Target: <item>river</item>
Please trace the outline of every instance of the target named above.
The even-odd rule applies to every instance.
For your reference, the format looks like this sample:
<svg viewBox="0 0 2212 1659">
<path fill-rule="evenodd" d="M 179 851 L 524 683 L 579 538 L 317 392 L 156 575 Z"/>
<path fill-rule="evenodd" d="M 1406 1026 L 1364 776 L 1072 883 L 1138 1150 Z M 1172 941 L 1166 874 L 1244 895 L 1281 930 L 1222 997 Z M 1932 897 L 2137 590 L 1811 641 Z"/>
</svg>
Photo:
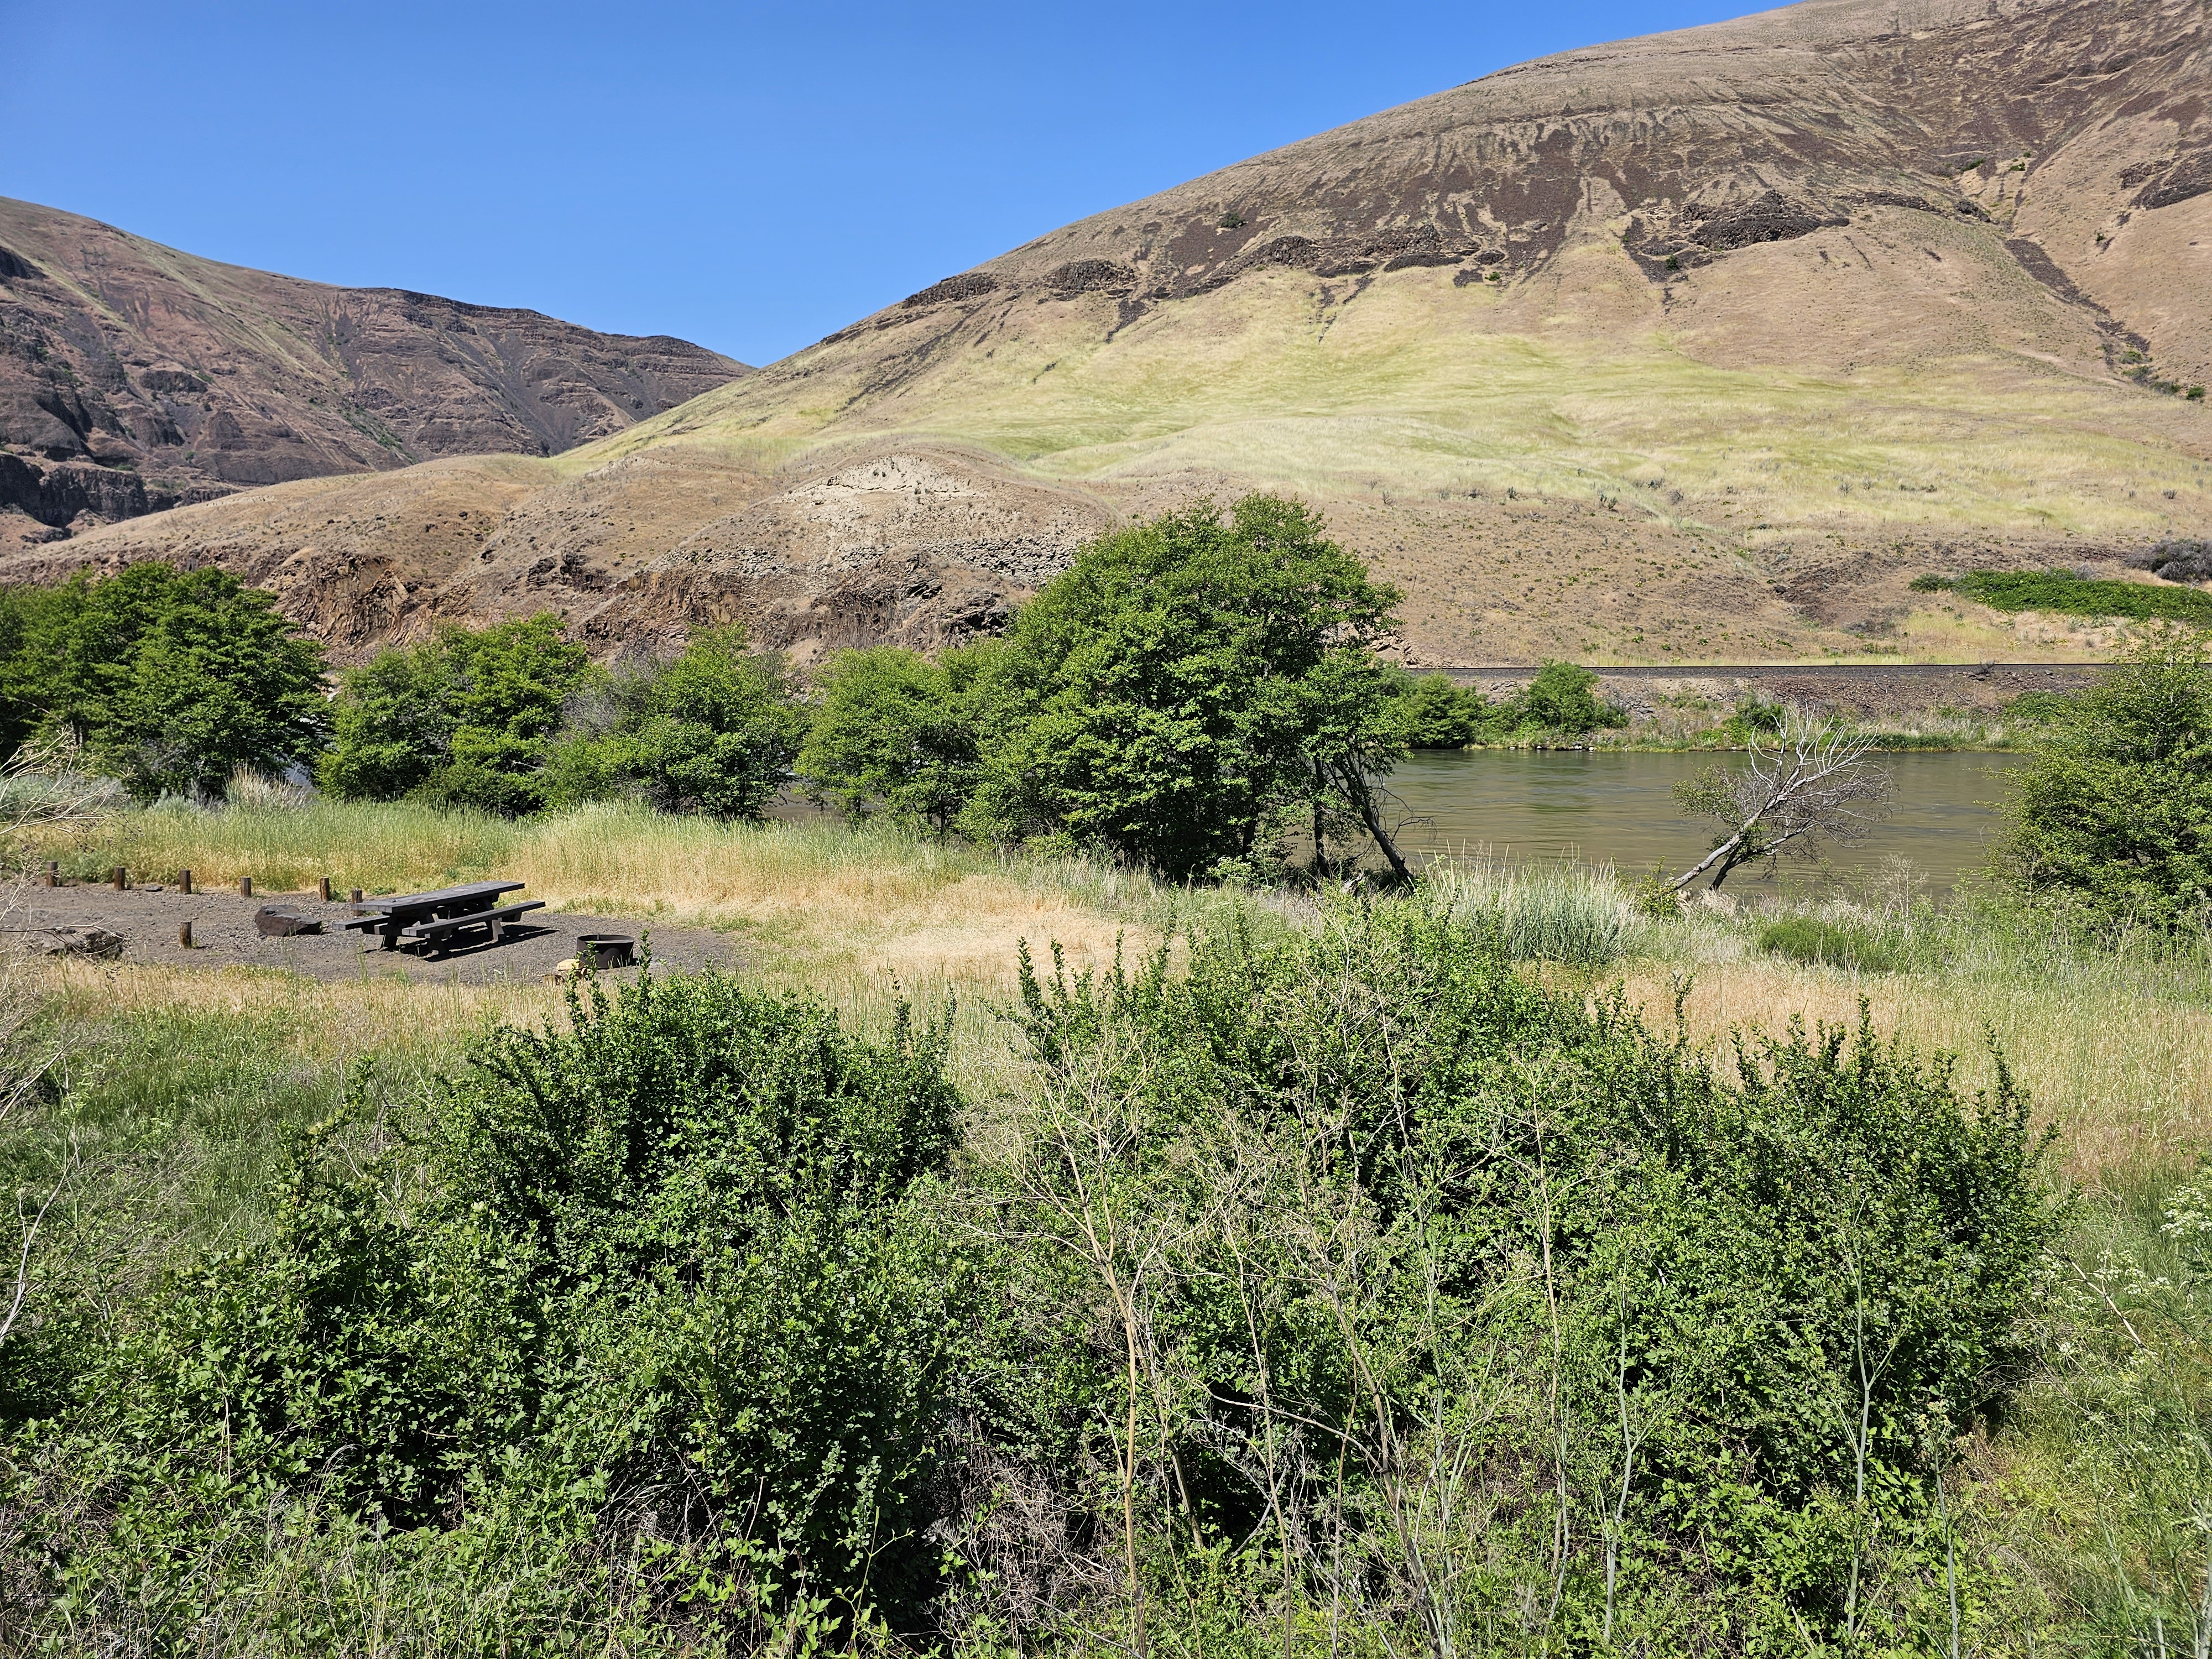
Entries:
<svg viewBox="0 0 2212 1659">
<path fill-rule="evenodd" d="M 1712 827 L 1679 816 L 1672 786 L 1717 762 L 1741 764 L 1741 756 L 1609 751 L 1420 751 L 1402 763 L 1389 781 L 1401 812 L 1419 819 L 1401 837 L 1407 852 L 1430 857 L 1498 857 L 1515 860 L 1574 860 L 1639 875 L 1659 864 L 1674 874 L 1692 864 L 1711 843 Z M 2007 793 L 2006 775 L 2021 759 L 2008 754 L 1927 752 L 1882 756 L 1897 780 L 1891 813 L 1864 841 L 1828 851 L 1838 872 L 1878 873 L 1899 856 L 1908 859 L 1934 891 L 1949 889 L 1961 873 L 1981 866 L 2001 820 L 1994 805 Z"/>
</svg>

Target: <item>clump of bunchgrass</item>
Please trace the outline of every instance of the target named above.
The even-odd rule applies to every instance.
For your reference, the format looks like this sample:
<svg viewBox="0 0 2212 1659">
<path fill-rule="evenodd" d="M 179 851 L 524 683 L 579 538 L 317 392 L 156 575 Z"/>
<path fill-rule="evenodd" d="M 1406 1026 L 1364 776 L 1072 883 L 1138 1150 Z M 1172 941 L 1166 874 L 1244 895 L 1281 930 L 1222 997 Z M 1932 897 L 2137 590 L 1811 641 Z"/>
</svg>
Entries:
<svg viewBox="0 0 2212 1659">
<path fill-rule="evenodd" d="M 1455 921 L 1492 931 L 1506 953 L 1514 958 L 1599 968 L 1616 959 L 1628 948 L 1638 921 L 1631 901 L 1610 868 L 1593 870 L 1562 862 L 1511 866 L 1499 860 L 1436 866 L 1423 877 L 1423 890 L 1432 906 Z"/>
</svg>

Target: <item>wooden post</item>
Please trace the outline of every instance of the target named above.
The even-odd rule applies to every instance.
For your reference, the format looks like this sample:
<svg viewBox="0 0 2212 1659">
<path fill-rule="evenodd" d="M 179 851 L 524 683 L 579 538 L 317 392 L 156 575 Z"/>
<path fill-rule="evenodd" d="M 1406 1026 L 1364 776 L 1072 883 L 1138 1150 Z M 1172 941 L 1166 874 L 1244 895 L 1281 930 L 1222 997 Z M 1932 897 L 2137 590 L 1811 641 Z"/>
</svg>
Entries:
<svg viewBox="0 0 2212 1659">
<path fill-rule="evenodd" d="M 248 897 L 252 896 L 252 881 L 251 877 L 242 877 L 240 881 L 239 890 L 240 896 Z"/>
<path fill-rule="evenodd" d="M 180 891 L 187 896 L 193 892 L 192 878 L 192 872 L 188 868 L 179 871 L 179 884 Z"/>
<path fill-rule="evenodd" d="M 126 890 L 128 884 L 126 870 L 125 866 L 113 866 L 111 870 L 111 878 L 113 890 L 118 891 Z"/>
<path fill-rule="evenodd" d="M 354 906 L 357 907 L 362 903 L 364 896 L 363 890 L 357 888 L 350 889 L 349 902 Z"/>
<path fill-rule="evenodd" d="M 43 876 L 43 885 L 48 888 L 56 887 L 58 884 L 58 860 L 48 860 L 45 862 Z"/>
<path fill-rule="evenodd" d="M 319 879 L 319 894 L 321 901 L 327 903 L 331 900 L 332 895 L 331 879 L 326 876 Z"/>
<path fill-rule="evenodd" d="M 179 926 L 179 945 L 182 949 L 190 951 L 195 948 L 192 935 L 192 923 L 187 920 Z"/>
</svg>

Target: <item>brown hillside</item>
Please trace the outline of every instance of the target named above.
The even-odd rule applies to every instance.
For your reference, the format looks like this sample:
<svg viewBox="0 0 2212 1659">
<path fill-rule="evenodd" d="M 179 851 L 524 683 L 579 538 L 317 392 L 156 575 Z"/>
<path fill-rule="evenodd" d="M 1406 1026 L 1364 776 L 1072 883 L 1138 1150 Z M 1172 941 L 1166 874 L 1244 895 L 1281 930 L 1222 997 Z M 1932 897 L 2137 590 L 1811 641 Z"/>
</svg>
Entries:
<svg viewBox="0 0 2212 1659">
<path fill-rule="evenodd" d="M 556 607 L 603 648 L 729 616 L 804 653 L 860 637 L 933 642 L 988 625 L 1095 526 L 1205 490 L 1297 489 L 1407 592 L 1407 652 L 1418 660 L 1743 659 L 1840 650 L 1976 657 L 2079 653 L 2109 635 L 1933 604 L 1906 591 L 1916 572 L 2046 560 L 2104 568 L 2144 544 L 2212 531 L 2212 413 L 2187 391 L 2212 377 L 2212 145 L 2204 0 L 1812 0 L 1739 21 L 1579 52 L 1506 70 L 1070 226 L 902 301 L 793 356 L 555 461 L 451 463 L 373 479 L 288 486 L 109 530 L 13 567 L 26 576 L 68 559 L 215 558 L 283 585 L 287 605 L 351 651 L 452 617 Z M 491 530 L 462 549 L 426 491 Z"/>
<path fill-rule="evenodd" d="M 605 336 L 527 311 L 478 307 L 395 289 L 345 289 L 199 259 L 79 216 L 0 198 L 0 506 L 19 512 L 16 537 L 40 538 L 248 487 L 325 474 L 386 471 L 448 455 L 516 453 L 549 455 L 611 434 L 746 372 L 744 366 L 681 340 Z"/>
</svg>

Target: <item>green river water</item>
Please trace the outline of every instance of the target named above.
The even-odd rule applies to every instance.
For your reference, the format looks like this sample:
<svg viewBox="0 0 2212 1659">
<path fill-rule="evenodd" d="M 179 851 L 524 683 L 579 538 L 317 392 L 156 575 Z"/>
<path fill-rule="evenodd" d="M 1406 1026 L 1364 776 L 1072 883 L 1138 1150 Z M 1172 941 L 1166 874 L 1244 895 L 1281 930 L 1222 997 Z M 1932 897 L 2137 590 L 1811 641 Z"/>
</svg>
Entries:
<svg viewBox="0 0 2212 1659">
<path fill-rule="evenodd" d="M 1692 864 L 1711 843 L 1712 828 L 1680 817 L 1671 792 L 1674 783 L 1719 761 L 1741 763 L 1741 756 L 1607 751 L 1423 751 L 1407 758 L 1389 779 L 1401 814 L 1414 817 L 1401 839 L 1407 851 L 1429 857 L 1493 857 L 1516 860 L 1573 860 L 1640 875 L 1658 863 L 1674 873 Z M 2021 757 L 2005 753 L 1900 753 L 1881 757 L 1897 780 L 1891 813 L 1863 842 L 1827 851 L 1838 873 L 1873 874 L 1902 855 L 1939 890 L 1985 862 L 1988 840 L 2001 826 L 1996 809 Z M 1761 872 L 1747 870 L 1734 883 Z"/>
</svg>

